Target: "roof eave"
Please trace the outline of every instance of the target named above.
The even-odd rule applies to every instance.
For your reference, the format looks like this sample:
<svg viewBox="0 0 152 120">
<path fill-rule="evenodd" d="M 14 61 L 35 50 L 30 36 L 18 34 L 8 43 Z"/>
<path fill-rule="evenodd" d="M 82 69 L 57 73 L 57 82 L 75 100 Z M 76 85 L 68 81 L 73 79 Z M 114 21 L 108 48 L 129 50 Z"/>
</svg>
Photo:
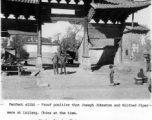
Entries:
<svg viewBox="0 0 152 120">
<path fill-rule="evenodd" d="M 145 8 L 151 5 L 151 2 L 145 2 L 144 4 L 142 3 L 143 4 L 140 3 L 136 4 L 138 3 L 134 4 L 133 3 L 129 5 L 129 6 L 125 4 L 113 5 L 104 4 L 96 3 L 90 3 L 91 6 L 95 9 L 121 9 L 119 8 L 124 9 L 137 8 Z"/>
<path fill-rule="evenodd" d="M 18 2 L 22 3 L 35 4 L 39 4 L 39 0 L 7 0 L 8 3 L 9 2 Z M 4 0 L 2 0 L 2 1 L 3 1 Z M 6 0 L 5 0 L 5 1 L 6 1 Z"/>
</svg>

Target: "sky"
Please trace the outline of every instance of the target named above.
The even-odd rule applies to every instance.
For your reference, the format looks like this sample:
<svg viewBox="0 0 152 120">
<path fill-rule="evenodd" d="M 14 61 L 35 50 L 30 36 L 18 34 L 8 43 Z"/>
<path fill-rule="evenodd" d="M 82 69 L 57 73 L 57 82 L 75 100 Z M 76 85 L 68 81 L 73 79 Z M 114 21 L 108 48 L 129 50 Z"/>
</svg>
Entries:
<svg viewBox="0 0 152 120">
<path fill-rule="evenodd" d="M 149 28 L 151 28 L 151 6 L 148 6 L 150 7 L 141 10 L 134 14 L 134 22 L 137 22 L 142 25 L 145 25 Z M 132 20 L 132 16 L 130 15 L 126 22 L 131 22 Z"/>
<path fill-rule="evenodd" d="M 56 23 L 45 23 L 42 27 L 42 37 L 47 37 L 45 38 L 50 37 L 54 37 L 52 36 L 58 33 L 66 34 L 65 33 L 66 29 L 71 26 L 73 26 L 68 22 L 64 22 L 60 21 Z"/>
</svg>

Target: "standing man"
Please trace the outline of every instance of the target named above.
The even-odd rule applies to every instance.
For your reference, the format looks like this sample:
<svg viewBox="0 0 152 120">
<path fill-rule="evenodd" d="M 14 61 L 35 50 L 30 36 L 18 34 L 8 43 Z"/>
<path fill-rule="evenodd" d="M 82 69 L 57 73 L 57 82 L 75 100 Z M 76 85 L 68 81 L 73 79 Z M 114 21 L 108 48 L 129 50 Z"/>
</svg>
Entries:
<svg viewBox="0 0 152 120">
<path fill-rule="evenodd" d="M 146 59 L 147 64 L 146 71 L 149 72 L 151 71 L 151 59 L 150 54 L 147 54 Z"/>
<path fill-rule="evenodd" d="M 13 59 L 9 53 L 8 59 L 7 57 L 6 63 L 12 65 L 13 63 Z"/>
<path fill-rule="evenodd" d="M 2 55 L 1 61 L 2 65 L 5 64 L 6 60 L 5 59 L 5 55 Z"/>
<path fill-rule="evenodd" d="M 149 83 L 151 80 L 151 58 L 150 54 L 147 54 L 146 59 L 146 64 L 147 62 L 146 69 L 148 80 Z"/>
<path fill-rule="evenodd" d="M 114 72 L 113 65 L 111 65 L 109 66 L 110 70 L 110 84 L 111 86 L 115 86 L 116 84 L 114 82 Z"/>
<path fill-rule="evenodd" d="M 63 54 L 63 51 L 60 55 L 60 62 L 61 70 L 60 74 L 62 74 L 62 70 L 64 67 L 64 74 L 66 74 L 66 56 L 67 55 Z"/>
<path fill-rule="evenodd" d="M 54 75 L 58 74 L 58 60 L 59 60 L 56 52 L 55 52 L 53 57 L 52 60 L 54 72 Z"/>
</svg>

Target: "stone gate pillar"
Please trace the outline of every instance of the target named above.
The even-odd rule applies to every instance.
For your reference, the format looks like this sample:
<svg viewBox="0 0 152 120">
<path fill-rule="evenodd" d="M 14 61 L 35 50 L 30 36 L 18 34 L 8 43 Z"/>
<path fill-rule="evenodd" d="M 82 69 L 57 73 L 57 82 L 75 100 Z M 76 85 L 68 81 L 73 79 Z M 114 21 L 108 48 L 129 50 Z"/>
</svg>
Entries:
<svg viewBox="0 0 152 120">
<path fill-rule="evenodd" d="M 114 65 L 117 65 L 115 66 L 120 65 L 122 64 L 122 39 L 120 39 L 119 43 L 118 41 L 117 43 L 118 39 L 115 39 L 117 45 L 115 45 L 115 51 L 116 51 L 114 59 Z"/>
<path fill-rule="evenodd" d="M 86 70 L 90 70 L 91 66 L 90 62 L 89 49 L 88 35 L 88 19 L 86 16 L 84 19 L 84 36 L 83 49 L 82 63 L 82 67 Z"/>
</svg>

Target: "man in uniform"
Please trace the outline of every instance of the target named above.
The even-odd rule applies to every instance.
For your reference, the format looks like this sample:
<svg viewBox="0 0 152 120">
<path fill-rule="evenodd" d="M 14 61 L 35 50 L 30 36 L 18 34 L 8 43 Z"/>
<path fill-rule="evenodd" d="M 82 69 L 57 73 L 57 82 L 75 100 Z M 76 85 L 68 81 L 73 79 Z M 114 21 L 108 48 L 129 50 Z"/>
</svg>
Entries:
<svg viewBox="0 0 152 120">
<path fill-rule="evenodd" d="M 56 52 L 55 52 L 53 57 L 52 60 L 54 72 L 54 75 L 58 74 L 58 60 L 59 60 Z"/>
<path fill-rule="evenodd" d="M 148 80 L 149 83 L 151 79 L 151 57 L 149 53 L 144 55 L 147 55 L 145 56 L 146 60 L 146 69 Z"/>
<path fill-rule="evenodd" d="M 60 74 L 62 74 L 62 70 L 64 67 L 64 74 L 66 74 L 66 55 L 62 53 L 64 52 L 61 52 L 60 57 L 60 62 L 61 70 Z"/>
<path fill-rule="evenodd" d="M 150 54 L 147 54 L 146 59 L 147 64 L 146 71 L 149 72 L 151 71 L 151 59 Z"/>
<path fill-rule="evenodd" d="M 9 55 L 7 59 L 6 63 L 12 65 L 13 63 L 13 59 L 9 53 Z"/>
</svg>

